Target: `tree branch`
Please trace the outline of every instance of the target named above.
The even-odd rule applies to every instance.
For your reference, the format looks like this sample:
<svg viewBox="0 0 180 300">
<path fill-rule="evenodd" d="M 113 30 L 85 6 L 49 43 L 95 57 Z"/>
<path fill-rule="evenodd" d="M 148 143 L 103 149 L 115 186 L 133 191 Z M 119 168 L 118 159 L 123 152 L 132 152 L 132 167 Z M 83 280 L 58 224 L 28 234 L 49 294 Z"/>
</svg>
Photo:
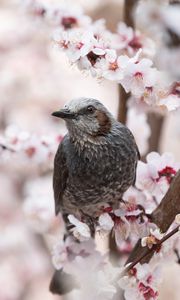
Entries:
<svg viewBox="0 0 180 300">
<path fill-rule="evenodd" d="M 138 257 L 133 261 L 135 262 L 130 263 L 125 269 L 123 273 L 125 273 L 129 271 L 131 269 L 137 264 L 147 257 L 151 256 L 155 253 L 153 252 L 157 252 L 159 248 L 164 242 L 175 234 L 179 231 L 179 226 L 178 226 L 166 235 L 151 248 L 149 248 L 145 247 L 145 249 L 144 253 L 143 253 Z"/>
<path fill-rule="evenodd" d="M 151 221 L 154 223 L 158 226 L 163 233 L 165 233 L 168 229 L 174 220 L 176 215 L 180 213 L 180 170 L 179 170 L 172 182 L 166 194 L 163 198 L 161 202 L 158 206 L 152 213 L 150 216 Z M 153 255 L 154 251 L 149 252 L 149 249 L 146 247 L 142 247 L 141 244 L 141 240 L 139 240 L 132 251 L 126 263 L 126 264 L 132 262 L 132 263 L 140 259 L 141 263 L 149 262 Z"/>
<path fill-rule="evenodd" d="M 126 123 L 127 115 L 127 101 L 129 97 L 129 94 L 125 92 L 124 88 L 120 85 L 118 85 L 119 93 L 119 104 L 118 111 L 117 120 L 124 124 Z M 132 26 L 130 27 L 134 28 L 134 19 L 133 15 L 135 7 L 138 1 L 139 0 L 124 0 L 124 14 L 123 19 L 127 26 Z"/>
<path fill-rule="evenodd" d="M 118 113 L 117 120 L 123 124 L 126 124 L 127 118 L 127 101 L 130 95 L 130 94 L 125 92 L 124 88 L 119 84 L 118 86 L 119 92 L 119 102 Z"/>
<path fill-rule="evenodd" d="M 150 126 L 151 130 L 151 134 L 149 140 L 149 144 L 148 153 L 154 151 L 159 151 L 159 147 L 161 140 L 161 134 L 163 129 L 164 121 L 165 117 L 159 114 L 154 112 L 150 112 L 149 114 L 148 112 L 148 122 Z"/>
</svg>

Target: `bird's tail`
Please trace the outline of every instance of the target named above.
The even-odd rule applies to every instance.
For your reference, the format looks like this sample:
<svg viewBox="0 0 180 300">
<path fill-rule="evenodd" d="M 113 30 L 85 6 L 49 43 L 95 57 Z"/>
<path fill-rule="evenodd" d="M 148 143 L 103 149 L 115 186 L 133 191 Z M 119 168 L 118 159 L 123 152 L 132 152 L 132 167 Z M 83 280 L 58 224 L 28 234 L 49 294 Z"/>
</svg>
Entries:
<svg viewBox="0 0 180 300">
<path fill-rule="evenodd" d="M 62 268 L 61 270 L 56 270 L 52 278 L 50 283 L 49 290 L 54 294 L 63 295 L 68 293 L 72 291 L 73 289 L 78 288 L 78 286 L 73 276 L 64 272 Z"/>
</svg>

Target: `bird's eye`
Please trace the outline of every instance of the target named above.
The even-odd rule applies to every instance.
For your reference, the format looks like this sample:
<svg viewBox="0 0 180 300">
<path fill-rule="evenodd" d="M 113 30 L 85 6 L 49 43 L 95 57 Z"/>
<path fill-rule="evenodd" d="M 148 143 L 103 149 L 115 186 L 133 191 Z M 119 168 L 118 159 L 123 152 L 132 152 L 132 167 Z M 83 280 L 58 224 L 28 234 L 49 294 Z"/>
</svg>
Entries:
<svg viewBox="0 0 180 300">
<path fill-rule="evenodd" d="M 95 107 L 91 105 L 90 104 L 87 108 L 88 113 L 93 113 L 95 111 Z"/>
</svg>

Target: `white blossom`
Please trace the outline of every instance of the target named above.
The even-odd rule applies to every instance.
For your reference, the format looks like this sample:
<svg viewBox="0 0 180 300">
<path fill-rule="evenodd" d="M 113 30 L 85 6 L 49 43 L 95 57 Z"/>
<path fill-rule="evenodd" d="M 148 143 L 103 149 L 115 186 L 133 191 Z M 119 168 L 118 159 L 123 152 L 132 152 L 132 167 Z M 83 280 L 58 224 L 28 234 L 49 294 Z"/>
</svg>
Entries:
<svg viewBox="0 0 180 300">
<path fill-rule="evenodd" d="M 158 228 L 154 230 L 151 228 L 150 227 L 150 232 L 149 236 L 145 237 L 144 236 L 141 240 L 141 243 L 142 247 L 148 246 L 146 247 L 151 248 L 152 248 L 152 246 L 158 243 L 158 241 L 162 239 L 164 235 L 164 234 L 161 233 L 159 228 Z"/>
<path fill-rule="evenodd" d="M 89 239 L 91 236 L 90 229 L 87 224 L 80 221 L 72 215 L 69 215 L 68 218 L 69 222 L 75 226 L 72 230 L 73 231 L 73 235 L 78 239 L 82 241 L 85 240 Z"/>
<path fill-rule="evenodd" d="M 100 230 L 104 230 L 105 231 L 110 232 L 114 225 L 114 223 L 112 219 L 108 213 L 105 213 L 101 214 L 98 221 L 100 226 Z"/>
<path fill-rule="evenodd" d="M 160 201 L 167 191 L 172 180 L 176 173 L 179 168 L 179 164 L 175 163 L 173 155 L 170 153 L 165 153 L 161 155 L 155 152 L 151 152 L 146 156 L 147 163 L 144 163 L 140 161 L 138 162 L 137 171 L 137 175 L 136 186 L 141 189 L 147 191 L 157 198 L 158 201 Z"/>
<path fill-rule="evenodd" d="M 150 300 L 157 299 L 158 299 L 158 290 L 157 290 L 160 283 L 161 282 L 160 271 L 159 267 L 153 267 L 153 268 L 148 264 L 137 264 L 130 272 L 128 276 L 123 276 L 118 282 L 120 286 L 124 291 L 124 296 L 126 300 L 135 300 L 139 299 L 143 300 L 152 299 Z"/>
</svg>

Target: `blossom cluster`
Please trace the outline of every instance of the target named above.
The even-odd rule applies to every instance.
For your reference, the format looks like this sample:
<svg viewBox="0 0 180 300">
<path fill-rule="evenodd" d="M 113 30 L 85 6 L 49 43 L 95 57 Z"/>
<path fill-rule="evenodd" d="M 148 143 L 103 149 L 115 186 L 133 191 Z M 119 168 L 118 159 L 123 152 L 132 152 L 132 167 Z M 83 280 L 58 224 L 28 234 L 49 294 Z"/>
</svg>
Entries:
<svg viewBox="0 0 180 300">
<path fill-rule="evenodd" d="M 54 267 L 59 270 L 63 267 L 64 271 L 73 276 L 76 282 L 79 287 L 79 289 L 72 292 L 74 296 L 73 299 L 85 299 L 89 300 L 93 298 L 94 299 L 112 299 L 117 291 L 116 283 L 120 273 L 121 268 L 112 266 L 112 265 L 108 260 L 107 254 L 102 255 L 95 247 L 95 243 L 92 239 L 78 243 L 72 237 L 68 237 L 64 243 L 58 242 L 54 247 L 52 253 Z"/>
<path fill-rule="evenodd" d="M 159 71 L 154 67 L 151 59 L 155 53 L 155 45 L 152 40 L 139 32 L 134 30 L 122 22 L 118 24 L 117 33 L 112 33 L 106 29 L 104 20 L 100 20 L 93 22 L 90 18 L 83 14 L 82 10 L 78 10 L 73 8 L 70 9 L 65 6 L 57 5 L 45 8 L 41 2 L 41 9 L 38 8 L 45 19 L 52 21 L 55 28 L 53 38 L 55 44 L 57 48 L 65 52 L 71 63 L 77 65 L 79 69 L 87 71 L 98 78 L 103 78 L 115 81 L 121 84 L 127 93 L 131 92 L 134 97 L 151 106 L 160 108 L 169 111 L 177 109 L 180 105 L 179 96 L 179 83 L 175 82 L 173 83 L 167 78 L 167 74 Z M 35 14 L 37 11 L 37 7 L 32 5 Z"/>
<path fill-rule="evenodd" d="M 155 152 L 152 152 L 148 154 L 146 158 L 147 162 L 145 163 L 141 161 L 138 162 L 137 171 L 136 187 L 139 189 L 144 191 L 150 195 L 152 195 L 157 203 L 159 203 L 164 195 L 165 195 L 169 187 L 172 180 L 176 174 L 180 167 L 180 163 L 175 162 L 173 155 L 170 153 L 164 153 L 161 155 Z"/>
<path fill-rule="evenodd" d="M 75 295 L 75 299 L 82 299 L 84 295 L 88 299 L 95 299 L 101 299 L 102 295 L 104 299 L 112 299 L 120 287 L 124 292 L 124 296 L 126 300 L 135 299 L 140 299 L 144 300 L 157 299 L 158 295 L 158 288 L 161 281 L 160 271 L 160 267 L 153 264 L 138 264 L 125 274 L 125 268 L 119 265 L 113 266 L 108 260 L 107 253 L 103 255 L 95 249 L 95 245 L 92 239 L 78 243 L 74 239 L 73 237 L 68 237 L 64 243 L 61 242 L 57 242 L 52 251 L 52 257 L 53 263 L 56 269 L 62 269 L 73 276 L 79 288 L 79 289 L 71 293 Z"/>
<path fill-rule="evenodd" d="M 14 164 L 19 165 L 27 164 L 31 163 L 31 167 L 32 166 L 39 168 L 43 167 L 44 172 L 47 169 L 51 169 L 54 157 L 54 155 L 58 145 L 62 138 L 62 136 L 44 135 L 42 137 L 24 130 L 20 130 L 17 126 L 12 125 L 7 127 L 3 135 L 0 136 L 0 146 L 1 164 L 5 164 L 10 160 L 14 159 Z"/>
<path fill-rule="evenodd" d="M 129 271 L 129 275 L 123 277 L 119 280 L 119 284 L 121 288 L 125 290 L 124 296 L 126 300 L 133 300 L 138 299 L 143 300 L 158 299 L 158 288 L 161 282 L 160 269 L 160 267 L 158 266 L 153 267 L 148 264 L 137 264 L 134 268 Z"/>
</svg>

